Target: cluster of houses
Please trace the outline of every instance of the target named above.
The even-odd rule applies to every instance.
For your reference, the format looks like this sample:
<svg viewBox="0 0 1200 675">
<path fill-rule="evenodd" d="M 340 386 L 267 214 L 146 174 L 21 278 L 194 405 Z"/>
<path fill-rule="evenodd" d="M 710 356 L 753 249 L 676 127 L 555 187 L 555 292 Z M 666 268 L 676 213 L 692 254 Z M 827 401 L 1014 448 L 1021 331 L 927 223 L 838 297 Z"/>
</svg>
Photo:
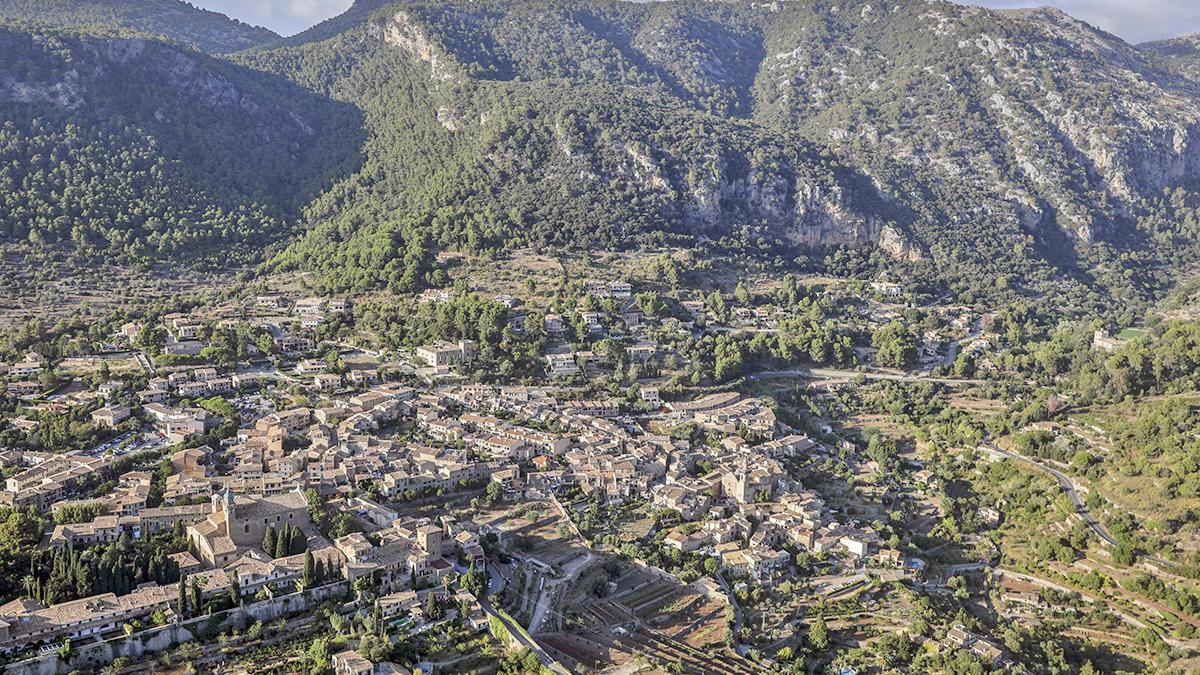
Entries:
<svg viewBox="0 0 1200 675">
<path fill-rule="evenodd" d="M 257 380 L 256 376 L 236 373 L 229 375 L 222 375 L 213 367 L 199 367 L 193 369 L 177 371 L 162 377 L 151 378 L 144 389 L 137 392 L 137 399 L 144 404 L 153 404 L 165 402 L 174 397 L 194 399 L 229 393 L 250 385 Z"/>
<path fill-rule="evenodd" d="M 14 507 L 26 507 L 44 511 L 51 505 L 70 497 L 78 487 L 98 480 L 111 462 L 107 458 L 43 453 L 7 451 L 0 456 L 1 463 L 21 470 L 6 479 L 4 490 L 0 490 L 0 505 Z"/>
<path fill-rule="evenodd" d="M 29 397 L 37 395 L 43 388 L 38 379 L 44 369 L 49 366 L 48 360 L 37 351 L 28 351 L 21 360 L 6 367 L 0 364 L 0 373 L 5 377 L 5 390 L 11 395 L 21 397 Z"/>
<path fill-rule="evenodd" d="M 683 523 L 665 536 L 664 545 L 681 553 L 697 553 L 718 558 L 723 570 L 764 581 L 789 568 L 792 561 L 789 548 L 827 554 L 841 551 L 855 559 L 873 558 L 893 565 L 899 562 L 898 552 L 879 548 L 879 535 L 868 526 L 836 521 L 820 496 L 789 478 L 783 463 L 795 458 L 812 458 L 825 455 L 824 448 L 806 436 L 790 435 L 751 447 L 736 436 L 727 437 L 720 448 L 686 454 L 673 468 L 666 481 L 650 489 L 653 506 L 675 512 Z"/>
<path fill-rule="evenodd" d="M 300 359 L 294 373 L 310 380 L 317 395 L 288 409 L 264 411 L 226 439 L 173 452 L 160 502 L 149 502 L 155 478 L 144 470 L 112 475 L 111 458 L 75 453 L 0 452 L 0 464 L 16 467 L 0 492 L 0 504 L 48 509 L 94 504 L 102 514 L 88 522 L 55 525 L 43 546 L 80 547 L 148 537 L 172 528 L 184 532 L 190 550 L 173 556 L 183 572 L 200 583 L 206 598 L 235 591 L 246 597 L 293 590 L 304 574 L 304 555 L 280 555 L 261 548 L 270 531 L 299 531 L 308 550 L 340 582 L 370 577 L 379 590 L 378 610 L 387 621 L 403 617 L 420 624 L 430 597 L 462 608 L 466 624 L 483 631 L 489 622 L 478 602 L 446 587 L 447 577 L 458 567 L 485 564 L 485 542 L 504 542 L 505 531 L 469 520 L 409 518 L 387 504 L 440 493 L 488 488 L 489 495 L 515 501 L 577 496 L 609 503 L 641 502 L 679 514 L 663 542 L 670 549 L 714 557 L 728 574 L 768 580 L 790 569 L 796 549 L 898 565 L 899 552 L 883 548 L 871 526 L 842 518 L 789 472 L 791 464 L 826 457 L 826 448 L 808 437 L 790 434 L 766 400 L 733 392 L 708 394 L 695 400 L 664 403 L 653 386 L 640 391 L 664 426 L 694 424 L 722 441 L 706 448 L 630 422 L 625 402 L 602 398 L 580 400 L 552 387 L 451 384 L 420 389 L 381 381 L 375 371 L 352 370 L 344 379 L 324 360 Z M 182 443 L 213 430 L 224 419 L 189 402 L 258 385 L 261 373 L 224 375 L 207 366 L 152 377 L 135 395 L 115 380 L 97 388 L 106 404 L 90 413 L 95 425 L 115 429 L 134 417 L 152 424 L 169 443 Z M 101 635 L 159 612 L 174 620 L 177 586 L 146 584 L 123 596 L 101 595 L 47 607 L 25 599 L 0 607 L 0 651 L 13 652 L 41 642 Z M 661 355 L 625 282 L 589 282 L 586 292 L 617 312 L 581 311 L 578 318 L 591 334 L 633 338 L 624 348 L 632 362 L 647 363 Z M 347 309 L 345 301 L 266 294 L 253 299 L 254 323 L 267 327 L 283 354 L 305 354 L 312 342 L 285 329 L 293 323 L 309 330 Z M 416 349 L 415 358 L 435 375 L 472 362 L 476 346 L 467 340 L 435 342 Z M 587 350 L 546 354 L 546 371 L 552 380 L 602 372 L 610 358 Z M 313 521 L 308 491 L 361 524 L 366 531 L 328 539 Z M 188 353 L 203 333 L 201 320 L 181 314 L 164 317 L 169 353 Z M 47 363 L 32 352 L 7 370 L 9 391 L 36 378 Z M 334 657 L 334 668 L 356 673 L 362 658 L 349 651 Z M 80 499 L 80 493 L 104 479 L 116 486 L 98 498 Z M 750 309 L 741 321 L 763 327 L 776 317 Z M 565 334 L 563 317 L 545 316 L 547 334 Z M 967 635 L 959 646 L 985 650 L 987 642 Z M 702 303 L 683 303 L 697 321 L 707 311 Z M 121 331 L 132 339 L 142 327 L 128 324 Z M 359 388 L 353 393 L 340 389 L 348 381 Z M 404 435 L 380 433 L 402 427 Z"/>
<path fill-rule="evenodd" d="M 283 293 L 267 293 L 255 297 L 244 303 L 233 303 L 203 311 L 168 313 L 161 318 L 161 328 L 167 333 L 162 352 L 169 355 L 194 356 L 199 355 L 204 345 L 201 339 L 206 325 L 214 325 L 219 328 L 236 326 L 240 322 L 268 330 L 271 334 L 275 347 L 284 355 L 295 355 L 310 350 L 314 343 L 304 332 L 311 332 L 333 318 L 348 313 L 349 301 L 340 298 L 308 297 L 292 301 Z M 130 322 L 121 326 L 114 336 L 114 344 L 133 344 L 146 325 L 139 322 Z M 254 352 L 258 347 L 251 345 L 246 348 Z"/>
<path fill-rule="evenodd" d="M 501 535 L 490 527 L 446 517 L 436 522 L 429 519 L 403 519 L 388 508 L 373 503 L 376 522 L 371 539 L 356 532 L 329 542 L 311 522 L 309 501 L 299 491 L 267 496 L 236 495 L 228 487 L 201 504 L 140 509 L 129 515 L 104 515 L 86 523 L 56 526 L 48 538 L 48 547 L 83 546 L 113 542 L 124 536 L 134 540 L 176 528 L 184 529 L 190 550 L 172 555 L 187 583 L 200 585 L 203 599 L 235 592 L 248 599 L 292 592 L 304 577 L 305 554 L 279 556 L 261 548 L 267 530 L 282 531 L 286 527 L 301 533 L 311 554 L 329 577 L 321 582 L 338 583 L 370 576 L 380 592 L 378 603 L 386 620 L 404 616 L 414 627 L 423 624 L 427 594 L 454 601 L 457 607 L 465 610 L 464 623 L 476 630 L 487 630 L 488 622 L 476 598 L 463 590 L 451 596 L 444 583 L 458 560 L 472 565 L 484 563 L 483 538 Z M 13 652 L 38 644 L 102 636 L 161 611 L 169 622 L 177 619 L 178 585 L 146 583 L 127 595 L 104 594 L 49 606 L 24 598 L 0 607 L 0 651 Z"/>
<path fill-rule="evenodd" d="M 779 424 L 772 408 L 762 399 L 743 396 L 737 392 L 722 392 L 708 395 L 693 401 L 671 403 L 669 407 L 671 417 L 682 422 L 690 421 L 705 429 L 732 435 L 743 429 L 758 435 L 773 436 Z"/>
<path fill-rule="evenodd" d="M 979 657 L 992 668 L 996 668 L 1003 664 L 1006 658 L 1005 650 L 996 642 L 987 638 L 977 635 L 961 624 L 954 624 L 947 633 L 944 642 L 948 647 L 966 649 Z"/>
</svg>

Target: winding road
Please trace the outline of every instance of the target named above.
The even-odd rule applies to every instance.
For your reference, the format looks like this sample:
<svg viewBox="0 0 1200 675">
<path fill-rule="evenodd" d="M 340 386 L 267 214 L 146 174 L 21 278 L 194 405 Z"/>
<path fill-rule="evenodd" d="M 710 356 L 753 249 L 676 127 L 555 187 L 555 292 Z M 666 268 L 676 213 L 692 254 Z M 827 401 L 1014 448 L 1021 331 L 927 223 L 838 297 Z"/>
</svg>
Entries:
<svg viewBox="0 0 1200 675">
<path fill-rule="evenodd" d="M 1070 477 L 1062 472 L 1016 452 L 1003 449 L 992 442 L 988 441 L 982 444 L 994 455 L 1015 460 L 1034 467 L 1052 476 L 1071 501 L 1077 513 L 1097 536 L 1110 546 L 1114 547 L 1118 546 L 1118 542 L 1102 523 L 1098 521 L 1089 511 L 1081 495 L 1084 490 Z M 1142 558 L 1158 565 L 1168 567 L 1175 567 L 1176 563 L 1148 554 L 1140 554 Z"/>
</svg>

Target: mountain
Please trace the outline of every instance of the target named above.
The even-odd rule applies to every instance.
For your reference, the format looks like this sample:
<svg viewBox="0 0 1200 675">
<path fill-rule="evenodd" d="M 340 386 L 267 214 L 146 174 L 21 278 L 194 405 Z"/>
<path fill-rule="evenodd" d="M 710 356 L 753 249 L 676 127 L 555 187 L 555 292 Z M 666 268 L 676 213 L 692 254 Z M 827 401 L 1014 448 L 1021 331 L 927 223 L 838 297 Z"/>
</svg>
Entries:
<svg viewBox="0 0 1200 675">
<path fill-rule="evenodd" d="M 295 137 L 284 113 L 278 137 L 257 148 L 280 157 L 299 152 L 310 161 L 287 170 L 235 172 L 225 184 L 289 224 L 259 228 L 258 232 L 304 233 L 273 261 L 278 269 L 313 269 L 334 286 L 416 288 L 430 275 L 431 249 L 450 247 L 487 253 L 528 245 L 584 249 L 681 243 L 852 271 L 883 267 L 979 296 L 1010 289 L 1033 294 L 1054 283 L 1104 299 L 1154 296 L 1200 259 L 1200 86 L 1153 49 L 1135 47 L 1055 10 L 992 11 L 933 0 L 897 0 L 886 7 L 862 0 L 763 3 L 686 0 L 640 3 L 611 0 L 492 0 L 456 2 L 360 0 L 345 13 L 295 37 L 202 63 L 238 81 L 271 83 L 264 110 L 316 112 L 332 132 Z M 190 168 L 189 141 L 156 122 L 162 107 L 140 118 L 181 167 Z M 93 91 L 120 113 L 126 79 L 97 76 Z M 202 152 L 196 162 L 207 176 L 225 158 L 240 167 L 247 158 Z M 73 66 L 87 71 L 91 52 L 73 48 Z M 0 63 L 10 80 L 30 79 L 24 69 Z M 304 137 L 337 150 L 304 153 Z M 296 192 L 283 177 L 321 189 Z M 97 117 L 90 99 L 74 112 Z M 161 91 L 187 97 L 164 78 Z M 33 59 L 57 59 L 52 48 Z"/>
<path fill-rule="evenodd" d="M 182 45 L 136 36 L 106 36 L 61 29 L 20 30 L 0 25 L 0 164 L 0 239 L 32 242 L 49 251 L 47 244 L 68 243 L 83 257 L 103 254 L 188 260 L 216 248 L 252 247 L 281 237 L 304 203 L 325 188 L 342 165 L 353 165 L 360 142 L 361 117 L 353 107 L 322 99 L 283 79 L 210 57 Z"/>
<path fill-rule="evenodd" d="M 557 73 L 520 79 L 507 65 L 471 63 L 384 10 L 383 18 L 366 21 L 327 40 L 242 55 L 238 60 L 250 67 L 281 73 L 330 98 L 353 101 L 365 110 L 371 135 L 363 168 L 336 188 L 337 200 L 319 200 L 309 215 L 314 227 L 284 258 L 297 266 L 314 267 L 348 284 L 400 283 L 408 270 L 402 259 L 413 238 L 429 238 L 436 244 L 483 250 L 533 244 L 572 247 L 611 247 L 700 236 L 718 238 L 741 226 L 769 227 L 776 236 L 807 243 L 869 245 L 882 239 L 894 242 L 897 255 L 914 255 L 895 228 L 874 215 L 885 210 L 871 182 L 804 139 L 778 137 L 745 120 L 716 115 L 682 103 L 669 89 L 649 83 L 628 86 L 617 77 L 564 77 Z M 402 11 L 438 11 L 437 6 L 409 6 Z M 514 22 L 529 18 L 514 4 Z"/>
<path fill-rule="evenodd" d="M 1163 58 L 1170 67 L 1185 76 L 1193 80 L 1200 81 L 1200 34 L 1195 34 L 1155 42 L 1145 43 L 1139 46 L 1143 51 Z"/>
<path fill-rule="evenodd" d="M 995 277 L 1050 279 L 1065 274 L 1094 285 L 1098 274 L 1132 292 L 1150 292 L 1165 280 L 1157 270 L 1196 261 L 1196 231 L 1183 228 L 1200 171 L 1200 93 L 1153 56 L 1053 9 L 997 12 L 947 3 L 906 0 L 882 9 L 870 2 L 739 3 L 494 1 L 465 3 L 361 3 L 302 40 L 237 58 L 250 67 L 278 72 L 314 90 L 361 106 L 381 144 L 367 148 L 364 170 L 341 185 L 348 210 L 316 210 L 313 229 L 289 262 L 336 268 L 387 257 L 381 250 L 364 257 L 359 249 L 403 248 L 399 210 L 443 244 L 474 242 L 609 245 L 634 238 L 742 236 L 803 245 L 880 245 L 896 258 L 934 260 Z M 1187 199 L 1163 199 L 1178 187 Z"/>
<path fill-rule="evenodd" d="M 237 51 L 279 40 L 280 36 L 267 29 L 246 24 L 219 13 L 202 9 L 180 0 L 0 0 L 0 19 L 61 26 L 99 26 L 159 35 L 175 39 L 210 53 Z"/>
</svg>

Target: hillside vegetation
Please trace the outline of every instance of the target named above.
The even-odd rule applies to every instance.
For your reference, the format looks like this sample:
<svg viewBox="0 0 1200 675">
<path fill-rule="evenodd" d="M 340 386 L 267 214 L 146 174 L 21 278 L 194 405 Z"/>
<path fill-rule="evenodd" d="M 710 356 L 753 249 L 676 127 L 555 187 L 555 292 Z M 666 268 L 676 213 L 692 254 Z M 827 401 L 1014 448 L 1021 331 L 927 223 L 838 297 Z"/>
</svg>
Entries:
<svg viewBox="0 0 1200 675">
<path fill-rule="evenodd" d="M 0 19 L 61 26 L 118 28 L 169 37 L 204 51 L 214 53 L 237 51 L 279 40 L 279 36 L 268 29 L 249 25 L 216 12 L 204 10 L 181 0 L 0 0 Z"/>
<path fill-rule="evenodd" d="M 258 144 L 268 156 L 309 157 L 261 180 L 254 204 L 298 226 L 266 226 L 281 239 L 296 228 L 306 233 L 275 259 L 276 267 L 318 270 L 332 287 L 419 286 L 428 272 L 429 249 L 451 247 L 488 254 L 526 245 L 575 248 L 692 245 L 819 267 L 843 259 L 855 271 L 883 267 L 959 291 L 965 299 L 1042 291 L 1051 284 L 1070 296 L 1142 298 L 1159 294 L 1198 259 L 1195 189 L 1200 172 L 1200 84 L 1180 74 L 1168 60 L 1051 10 L 995 12 L 941 2 L 902 0 L 885 10 L 863 0 L 765 3 L 570 1 L 402 2 L 363 0 L 342 15 L 293 38 L 228 57 L 248 80 L 271 82 L 284 122 Z M 354 130 L 335 122 L 336 141 L 306 120 L 319 143 L 342 152 L 320 152 L 287 131 L 313 106 L 359 116 Z M 862 258 L 823 258 L 830 247 L 863 250 Z M 44 100 L 28 102 L 31 118 L 63 106 Z M 323 186 L 319 193 L 276 187 L 271 176 L 286 176 L 286 185 Z M 158 140 L 166 148 L 179 139 L 164 130 Z M 201 156 L 207 175 L 216 156 Z"/>
<path fill-rule="evenodd" d="M 297 209 L 322 188 L 322 179 L 353 161 L 360 143 L 360 117 L 354 108 L 323 100 L 282 79 L 246 69 L 178 46 L 146 38 L 74 33 L 50 28 L 29 32 L 0 26 L 0 50 L 6 57 L 0 64 L 0 239 L 67 245 L 79 259 L 114 251 L 134 258 L 161 257 L 186 260 L 206 251 L 272 241 L 286 234 Z"/>
</svg>

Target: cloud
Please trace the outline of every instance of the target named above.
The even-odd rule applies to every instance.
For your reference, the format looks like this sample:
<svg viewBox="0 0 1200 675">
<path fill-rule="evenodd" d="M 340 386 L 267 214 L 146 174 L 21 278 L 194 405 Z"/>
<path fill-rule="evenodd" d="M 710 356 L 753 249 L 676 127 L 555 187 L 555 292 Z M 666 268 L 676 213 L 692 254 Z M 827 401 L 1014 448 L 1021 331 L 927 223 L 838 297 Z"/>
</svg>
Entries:
<svg viewBox="0 0 1200 675">
<path fill-rule="evenodd" d="M 1200 3 L 1195 0 L 975 0 L 970 3 L 993 8 L 1009 8 L 1043 6 L 1053 6 L 1073 16 L 1134 43 L 1179 36 L 1200 32 Z"/>
<path fill-rule="evenodd" d="M 192 0 L 195 4 L 254 25 L 264 26 L 286 36 L 300 32 L 328 18 L 338 15 L 350 7 L 354 0 Z"/>
<path fill-rule="evenodd" d="M 1011 8 L 1050 5 L 1134 43 L 1200 32 L 1200 0 L 966 0 L 966 2 L 992 8 Z M 346 10 L 354 0 L 192 0 L 197 4 L 252 24 L 265 26 L 284 35 L 292 35 Z"/>
</svg>

